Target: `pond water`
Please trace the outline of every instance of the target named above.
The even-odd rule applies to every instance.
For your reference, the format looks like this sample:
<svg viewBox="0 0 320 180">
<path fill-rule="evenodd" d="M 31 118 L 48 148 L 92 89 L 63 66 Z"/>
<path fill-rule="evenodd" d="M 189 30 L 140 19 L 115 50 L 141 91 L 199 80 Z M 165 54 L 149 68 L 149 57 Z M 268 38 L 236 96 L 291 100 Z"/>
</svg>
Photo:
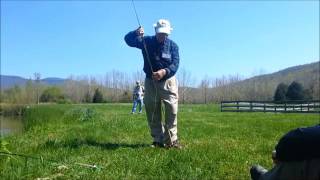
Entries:
<svg viewBox="0 0 320 180">
<path fill-rule="evenodd" d="M 15 134 L 21 133 L 23 130 L 23 125 L 22 118 L 19 116 L 0 116 L 0 131 L 1 137 L 10 135 Z"/>
</svg>

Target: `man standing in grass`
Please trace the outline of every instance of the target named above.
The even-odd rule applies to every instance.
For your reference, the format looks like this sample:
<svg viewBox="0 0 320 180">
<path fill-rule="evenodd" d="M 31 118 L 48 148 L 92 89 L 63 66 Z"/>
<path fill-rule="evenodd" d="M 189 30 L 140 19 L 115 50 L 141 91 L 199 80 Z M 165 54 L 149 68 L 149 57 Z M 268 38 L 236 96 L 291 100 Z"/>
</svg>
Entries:
<svg viewBox="0 0 320 180">
<path fill-rule="evenodd" d="M 178 96 L 178 87 L 175 75 L 179 66 L 179 56 L 178 47 L 176 43 L 167 37 L 171 33 L 172 29 L 168 20 L 161 19 L 154 25 L 156 36 L 147 36 L 143 37 L 144 33 L 144 29 L 141 27 L 128 33 L 125 37 L 125 41 L 128 46 L 141 49 L 144 60 L 144 67 L 143 69 L 146 75 L 145 84 L 145 105 L 148 122 L 153 140 L 152 147 L 163 147 L 164 145 L 169 148 L 173 147 L 177 149 L 181 147 L 178 140 L 177 129 Z M 161 101 L 165 104 L 165 121 L 164 125 L 162 124 Z"/>
<path fill-rule="evenodd" d="M 136 81 L 136 85 L 133 91 L 133 106 L 131 114 L 132 113 L 133 115 L 136 111 L 137 106 L 139 105 L 139 113 L 142 113 L 143 104 L 144 88 L 140 83 L 140 81 Z"/>
</svg>

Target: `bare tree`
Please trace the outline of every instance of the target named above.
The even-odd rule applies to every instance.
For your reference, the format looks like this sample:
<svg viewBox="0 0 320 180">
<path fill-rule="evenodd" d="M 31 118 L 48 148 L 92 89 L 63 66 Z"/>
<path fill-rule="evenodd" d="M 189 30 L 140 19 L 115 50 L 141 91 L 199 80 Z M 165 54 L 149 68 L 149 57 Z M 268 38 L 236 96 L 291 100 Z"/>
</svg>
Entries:
<svg viewBox="0 0 320 180">
<path fill-rule="evenodd" d="M 34 82 L 33 84 L 31 77 L 26 83 L 25 87 L 24 88 L 24 92 L 25 96 L 24 94 L 25 100 L 24 98 L 24 103 L 28 104 L 37 102 L 36 98 L 38 98 L 34 96 L 35 92 L 34 89 L 35 91 Z"/>
<path fill-rule="evenodd" d="M 189 97 L 188 97 L 190 89 L 191 84 L 192 86 L 193 81 L 191 79 L 191 72 L 186 70 L 185 68 L 181 68 L 177 76 L 179 84 L 179 95 L 182 100 L 182 104 L 185 104 L 187 100 L 188 102 Z"/>
<path fill-rule="evenodd" d="M 82 102 L 83 97 L 82 94 L 83 88 L 82 90 L 82 85 L 87 83 L 84 80 L 80 78 L 72 75 L 70 75 L 67 80 L 66 80 L 63 88 L 64 90 L 65 95 L 74 102 L 78 103 Z"/>
<path fill-rule="evenodd" d="M 214 89 L 214 100 L 218 102 L 219 101 L 226 100 L 227 98 L 227 83 L 228 85 L 227 78 L 224 76 L 220 77 L 222 78 L 215 78 L 212 82 Z"/>
<path fill-rule="evenodd" d="M 119 102 L 119 94 L 121 93 L 120 90 L 120 89 L 123 79 L 121 72 L 114 70 L 110 73 L 110 81 L 111 97 L 110 97 L 112 102 Z"/>
<path fill-rule="evenodd" d="M 41 76 L 40 73 L 34 73 L 34 76 L 36 84 L 36 94 L 37 104 L 39 104 L 39 103 L 40 91 L 39 93 L 40 89 L 40 80 Z"/>
<path fill-rule="evenodd" d="M 142 71 L 136 71 L 135 74 L 134 72 L 132 76 L 133 78 L 132 82 L 133 81 L 132 83 L 134 84 L 136 80 L 137 81 L 144 82 L 145 77 L 145 73 Z"/>
<path fill-rule="evenodd" d="M 207 76 L 206 76 L 201 80 L 200 87 L 202 93 L 203 103 L 207 104 L 208 93 L 209 85 L 209 80 Z"/>
</svg>

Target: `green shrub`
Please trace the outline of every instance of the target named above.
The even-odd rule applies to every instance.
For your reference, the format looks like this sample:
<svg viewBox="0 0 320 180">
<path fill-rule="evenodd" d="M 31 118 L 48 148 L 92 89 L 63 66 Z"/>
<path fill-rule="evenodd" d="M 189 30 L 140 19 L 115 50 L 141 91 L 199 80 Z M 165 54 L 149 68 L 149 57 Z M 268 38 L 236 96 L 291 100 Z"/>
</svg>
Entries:
<svg viewBox="0 0 320 180">
<path fill-rule="evenodd" d="M 43 102 L 56 102 L 64 100 L 64 96 L 63 96 L 60 88 L 56 87 L 48 87 L 48 88 L 44 90 L 40 97 L 40 101 Z"/>
</svg>

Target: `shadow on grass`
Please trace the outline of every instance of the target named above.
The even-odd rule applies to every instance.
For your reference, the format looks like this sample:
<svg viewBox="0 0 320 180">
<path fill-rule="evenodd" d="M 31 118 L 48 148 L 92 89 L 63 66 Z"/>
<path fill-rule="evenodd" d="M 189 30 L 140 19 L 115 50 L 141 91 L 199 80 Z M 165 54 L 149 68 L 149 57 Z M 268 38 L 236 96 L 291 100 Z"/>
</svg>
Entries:
<svg viewBox="0 0 320 180">
<path fill-rule="evenodd" d="M 114 150 L 120 148 L 131 148 L 135 149 L 138 148 L 142 148 L 149 147 L 149 145 L 147 144 L 137 144 L 117 143 L 108 143 L 110 142 L 105 143 L 97 142 L 96 140 L 92 139 L 81 139 L 76 138 L 68 140 L 67 140 L 63 142 L 60 142 L 56 140 L 47 140 L 44 145 L 45 148 L 59 148 L 63 147 L 74 148 L 78 148 L 81 146 L 92 146 L 97 147 L 108 150 Z"/>
</svg>

